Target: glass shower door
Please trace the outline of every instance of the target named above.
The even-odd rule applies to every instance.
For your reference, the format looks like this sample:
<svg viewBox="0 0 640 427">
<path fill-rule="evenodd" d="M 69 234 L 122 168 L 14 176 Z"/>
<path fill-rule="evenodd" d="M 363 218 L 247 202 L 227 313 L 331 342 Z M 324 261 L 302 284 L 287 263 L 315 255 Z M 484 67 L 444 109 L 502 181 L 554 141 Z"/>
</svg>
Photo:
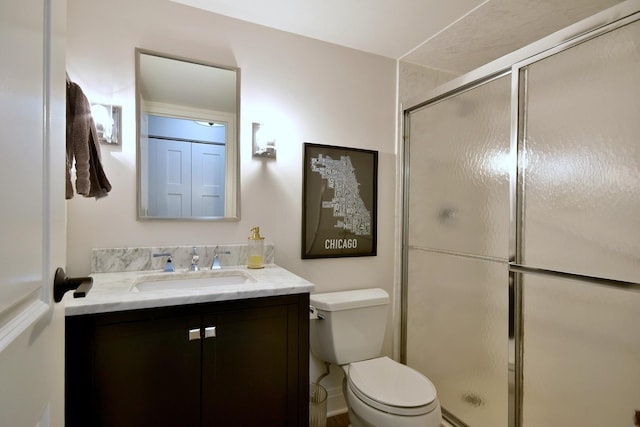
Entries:
<svg viewBox="0 0 640 427">
<path fill-rule="evenodd" d="M 524 168 L 521 174 L 522 228 L 519 259 L 525 272 L 522 276 L 524 341 L 523 354 L 523 423 L 525 427 L 550 426 L 632 426 L 635 411 L 640 409 L 640 252 L 640 21 L 636 21 L 521 68 L 521 84 L 527 86 L 521 152 Z"/>
<path fill-rule="evenodd" d="M 510 75 L 505 75 L 412 112 L 408 118 L 410 139 L 409 155 L 408 260 L 407 284 L 406 363 L 431 378 L 436 387 L 443 409 L 465 423 L 477 427 L 503 427 L 507 425 L 508 403 L 508 290 L 510 123 Z"/>
<path fill-rule="evenodd" d="M 552 427 L 578 426 L 582 427 L 633 426 L 634 414 L 640 407 L 640 293 L 622 289 L 609 288 L 573 278 L 552 277 L 535 274 L 523 274 L 525 339 L 524 344 L 524 362 L 523 427 L 547 426 Z"/>
<path fill-rule="evenodd" d="M 525 167 L 522 175 L 524 208 L 522 218 L 523 233 L 521 263 L 530 267 L 630 282 L 640 282 L 640 21 L 637 21 L 526 66 L 521 73 L 521 83 L 527 87 L 524 142 L 521 148 Z"/>
<path fill-rule="evenodd" d="M 407 112 L 405 207 L 403 298 L 404 360 L 434 381 L 445 414 L 458 425 L 477 427 L 633 426 L 640 410 L 640 81 L 640 12 L 621 18 L 617 15 L 607 27 L 595 20 L 592 32 L 523 56 L 512 68 L 513 73 L 449 92 Z"/>
</svg>

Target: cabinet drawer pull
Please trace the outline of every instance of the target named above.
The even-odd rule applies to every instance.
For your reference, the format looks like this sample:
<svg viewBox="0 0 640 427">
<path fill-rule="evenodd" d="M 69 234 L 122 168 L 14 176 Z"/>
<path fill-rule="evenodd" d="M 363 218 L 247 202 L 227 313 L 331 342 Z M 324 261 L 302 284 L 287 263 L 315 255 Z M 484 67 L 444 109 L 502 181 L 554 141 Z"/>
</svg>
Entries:
<svg viewBox="0 0 640 427">
<path fill-rule="evenodd" d="M 188 338 L 189 336 L 189 341 L 202 339 L 201 338 L 201 332 L 200 328 L 197 328 L 193 329 L 189 329 Z"/>
<path fill-rule="evenodd" d="M 216 337 L 216 327 L 214 326 L 210 326 L 212 327 L 205 327 L 205 331 L 204 336 L 206 338 Z"/>
</svg>

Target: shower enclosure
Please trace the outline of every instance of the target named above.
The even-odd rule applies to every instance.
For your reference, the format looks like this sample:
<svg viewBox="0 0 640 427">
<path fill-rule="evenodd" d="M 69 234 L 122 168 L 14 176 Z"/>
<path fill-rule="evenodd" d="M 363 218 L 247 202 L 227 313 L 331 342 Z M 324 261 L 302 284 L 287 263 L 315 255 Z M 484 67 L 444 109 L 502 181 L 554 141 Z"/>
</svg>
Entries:
<svg viewBox="0 0 640 427">
<path fill-rule="evenodd" d="M 634 426 L 635 411 L 640 411 L 640 1 L 624 3 L 438 88 L 424 102 L 405 110 L 402 360 L 433 380 L 447 419 L 455 425 L 477 427 Z"/>
</svg>

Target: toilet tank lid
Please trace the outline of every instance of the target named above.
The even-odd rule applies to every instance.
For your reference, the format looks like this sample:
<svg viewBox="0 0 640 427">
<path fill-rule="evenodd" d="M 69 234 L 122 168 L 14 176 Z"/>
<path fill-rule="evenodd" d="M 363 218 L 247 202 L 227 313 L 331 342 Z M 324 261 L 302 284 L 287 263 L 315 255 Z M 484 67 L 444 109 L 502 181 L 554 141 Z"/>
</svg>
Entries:
<svg viewBox="0 0 640 427">
<path fill-rule="evenodd" d="M 390 300 L 388 293 L 384 290 L 379 288 L 372 288 L 370 289 L 365 289 L 335 292 L 316 294 L 310 296 L 310 304 L 319 309 L 329 311 L 337 311 L 355 308 L 388 304 Z"/>
</svg>

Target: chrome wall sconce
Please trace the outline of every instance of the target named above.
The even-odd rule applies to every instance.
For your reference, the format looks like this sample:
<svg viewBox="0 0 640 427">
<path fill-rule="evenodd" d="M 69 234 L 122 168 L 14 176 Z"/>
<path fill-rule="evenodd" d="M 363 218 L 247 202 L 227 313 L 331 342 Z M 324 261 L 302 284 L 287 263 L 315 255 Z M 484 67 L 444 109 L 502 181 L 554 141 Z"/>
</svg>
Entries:
<svg viewBox="0 0 640 427">
<path fill-rule="evenodd" d="M 263 124 L 257 123 L 252 123 L 252 157 L 269 158 L 275 159 L 276 157 L 275 136 L 270 132 L 268 127 Z"/>
<path fill-rule="evenodd" d="M 112 145 L 120 145 L 121 141 L 122 123 L 121 125 L 122 110 L 121 106 L 110 105 L 95 103 L 91 103 L 91 114 L 95 123 L 99 141 L 100 143 Z"/>
</svg>

